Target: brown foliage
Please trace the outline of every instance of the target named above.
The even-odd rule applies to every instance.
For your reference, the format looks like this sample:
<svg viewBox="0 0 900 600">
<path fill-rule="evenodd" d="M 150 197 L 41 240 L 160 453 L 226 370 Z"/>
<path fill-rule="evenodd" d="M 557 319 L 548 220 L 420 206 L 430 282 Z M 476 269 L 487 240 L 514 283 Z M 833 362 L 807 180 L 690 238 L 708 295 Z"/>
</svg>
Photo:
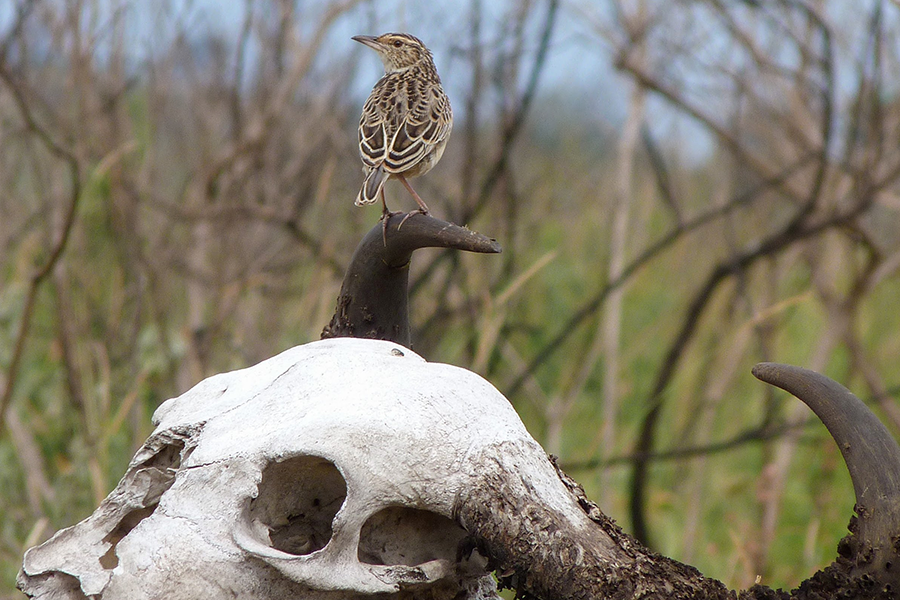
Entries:
<svg viewBox="0 0 900 600">
<path fill-rule="evenodd" d="M 442 163 L 416 186 L 436 215 L 499 239 L 505 252 L 494 262 L 434 251 L 412 265 L 411 304 L 414 348 L 428 358 L 474 367 L 511 398 L 534 433 L 580 478 L 605 469 L 589 489 L 605 510 L 631 515 L 629 529 L 646 542 L 660 530 L 669 492 L 682 498 L 679 556 L 683 560 L 728 546 L 736 586 L 773 572 L 790 471 L 797 468 L 806 414 L 748 382 L 749 366 L 761 359 L 800 363 L 862 390 L 897 433 L 895 304 L 900 194 L 899 57 L 890 49 L 900 34 L 896 3 L 747 2 L 595 3 L 511 2 L 491 12 L 475 1 L 430 9 L 417 32 L 433 50 L 456 111 L 455 129 Z M 352 206 L 361 178 L 354 134 L 362 98 L 378 75 L 376 63 L 348 35 L 372 32 L 369 5 L 354 1 L 315 3 L 269 0 L 242 5 L 237 29 L 225 35 L 210 24 L 216 20 L 163 3 L 15 0 L 13 17 L 0 31 L 0 418 L 0 441 L 15 472 L 4 512 L 15 525 L 4 537 L 3 561 L 16 563 L 19 547 L 83 516 L 110 489 L 134 447 L 147 436 L 151 409 L 212 373 L 251 364 L 294 344 L 315 339 L 330 317 L 350 253 L 379 214 Z M 731 480 L 715 453 L 726 450 L 732 464 L 761 463 L 752 474 L 741 473 L 741 507 L 710 492 L 710 481 Z M 607 97 L 624 88 L 629 114 L 618 140 L 599 114 Z M 830 454 L 822 450 L 822 477 L 803 488 L 827 512 Z M 701 524 L 704 510 L 740 522 L 731 529 Z M 664 472 L 650 470 L 663 459 L 694 457 Z M 622 490 L 617 464 L 629 466 L 630 490 Z M 392 208 L 412 207 L 398 186 Z M 700 160 L 686 157 L 701 138 L 706 149 Z M 558 56 L 574 46 L 577 62 Z"/>
</svg>

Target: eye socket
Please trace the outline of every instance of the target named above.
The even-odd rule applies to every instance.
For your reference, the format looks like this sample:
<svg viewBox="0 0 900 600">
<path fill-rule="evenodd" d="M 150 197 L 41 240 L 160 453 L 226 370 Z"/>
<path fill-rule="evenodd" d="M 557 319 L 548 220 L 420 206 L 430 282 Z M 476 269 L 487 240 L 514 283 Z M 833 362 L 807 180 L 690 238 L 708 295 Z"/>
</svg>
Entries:
<svg viewBox="0 0 900 600">
<path fill-rule="evenodd" d="M 402 41 L 398 40 L 393 41 L 393 45 L 395 48 L 399 48 L 403 45 Z"/>
</svg>

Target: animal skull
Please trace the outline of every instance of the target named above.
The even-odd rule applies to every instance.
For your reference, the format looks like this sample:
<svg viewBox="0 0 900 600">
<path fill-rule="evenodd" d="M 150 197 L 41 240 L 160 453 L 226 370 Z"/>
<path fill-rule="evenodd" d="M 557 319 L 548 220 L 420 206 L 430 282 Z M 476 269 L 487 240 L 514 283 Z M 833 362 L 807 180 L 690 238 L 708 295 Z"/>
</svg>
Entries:
<svg viewBox="0 0 900 600">
<path fill-rule="evenodd" d="M 339 599 L 385 594 L 395 598 L 497 598 L 495 586 L 478 552 L 463 560 L 466 533 L 453 519 L 457 498 L 478 479 L 481 461 L 502 447 L 519 469 L 533 469 L 535 481 L 554 482 L 546 502 L 575 508 L 540 446 L 533 440 L 506 399 L 486 381 L 465 369 L 428 362 L 396 343 L 338 337 L 297 347 L 245 370 L 210 377 L 186 393 L 163 404 L 153 417 L 157 428 L 133 459 L 122 481 L 91 516 L 26 553 L 19 586 L 35 598 L 173 599 L 234 597 L 258 599 L 276 598 Z"/>
</svg>

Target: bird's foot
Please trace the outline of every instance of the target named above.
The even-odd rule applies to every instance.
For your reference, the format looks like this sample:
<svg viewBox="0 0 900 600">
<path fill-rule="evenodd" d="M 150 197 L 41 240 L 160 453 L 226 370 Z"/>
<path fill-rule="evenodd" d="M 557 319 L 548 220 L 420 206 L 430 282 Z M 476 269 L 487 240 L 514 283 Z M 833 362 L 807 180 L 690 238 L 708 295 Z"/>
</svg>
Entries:
<svg viewBox="0 0 900 600">
<path fill-rule="evenodd" d="M 386 238 L 388 223 L 391 217 L 398 215 L 403 214 L 402 211 L 391 212 L 385 209 L 382 215 L 381 219 L 382 223 L 383 241 L 385 248 L 386 246 Z M 406 219 L 410 215 L 406 215 L 401 223 L 402 224 Z M 399 225 L 398 228 L 399 231 Z"/>
<path fill-rule="evenodd" d="M 398 226 L 398 231 L 406 221 L 408 219 L 412 216 L 416 214 L 421 214 L 427 216 L 429 215 L 429 210 L 415 209 L 406 214 Z"/>
</svg>

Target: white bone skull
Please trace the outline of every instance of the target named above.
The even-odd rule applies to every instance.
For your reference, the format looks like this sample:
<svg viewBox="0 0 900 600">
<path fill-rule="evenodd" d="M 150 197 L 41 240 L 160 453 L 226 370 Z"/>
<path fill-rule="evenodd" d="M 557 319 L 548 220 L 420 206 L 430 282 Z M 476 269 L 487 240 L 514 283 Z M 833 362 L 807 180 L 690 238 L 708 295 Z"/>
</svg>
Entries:
<svg viewBox="0 0 900 600">
<path fill-rule="evenodd" d="M 119 485 L 91 516 L 26 553 L 19 587 L 36 598 L 170 599 L 219 598 L 360 598 L 380 593 L 395 598 L 497 598 L 495 587 L 476 551 L 469 560 L 459 560 L 466 533 L 452 519 L 456 497 L 479 477 L 479 460 L 500 446 L 514 450 L 516 466 L 535 470 L 536 479 L 552 481 L 549 504 L 572 505 L 540 446 L 533 440 L 506 399 L 484 379 L 462 368 L 427 362 L 406 348 L 390 342 L 340 338 L 299 346 L 248 369 L 210 377 L 180 397 L 165 402 L 153 417 L 158 427 L 135 457 Z"/>
</svg>

